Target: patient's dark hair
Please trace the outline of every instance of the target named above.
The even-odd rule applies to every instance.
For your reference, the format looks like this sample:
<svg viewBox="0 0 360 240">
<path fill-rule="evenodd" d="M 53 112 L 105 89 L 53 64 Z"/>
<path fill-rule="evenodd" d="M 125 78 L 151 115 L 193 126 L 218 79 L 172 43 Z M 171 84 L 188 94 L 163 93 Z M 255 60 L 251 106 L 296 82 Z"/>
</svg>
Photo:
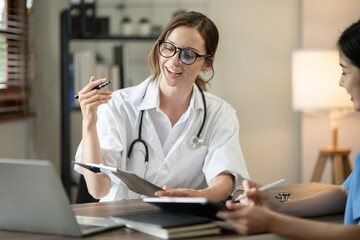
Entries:
<svg viewBox="0 0 360 240">
<path fill-rule="evenodd" d="M 341 54 L 349 59 L 352 63 L 354 65 L 360 68 L 360 20 L 359 20 L 348 27 L 341 35 L 339 39 L 337 44 L 340 54 Z"/>
</svg>

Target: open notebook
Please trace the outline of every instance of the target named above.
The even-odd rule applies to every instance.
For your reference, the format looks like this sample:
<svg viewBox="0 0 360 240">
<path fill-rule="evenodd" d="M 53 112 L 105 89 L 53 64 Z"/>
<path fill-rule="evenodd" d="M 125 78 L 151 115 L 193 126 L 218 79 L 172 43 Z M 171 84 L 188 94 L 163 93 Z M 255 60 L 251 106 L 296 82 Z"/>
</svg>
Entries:
<svg viewBox="0 0 360 240">
<path fill-rule="evenodd" d="M 108 218 L 103 218 L 80 216 L 75 216 L 73 212 L 61 182 L 54 168 L 50 162 L 46 160 L 26 160 L 0 159 L 0 230 L 6 230 L 60 235 L 80 237 L 113 228 L 119 227 L 123 225 L 116 222 Z"/>
</svg>

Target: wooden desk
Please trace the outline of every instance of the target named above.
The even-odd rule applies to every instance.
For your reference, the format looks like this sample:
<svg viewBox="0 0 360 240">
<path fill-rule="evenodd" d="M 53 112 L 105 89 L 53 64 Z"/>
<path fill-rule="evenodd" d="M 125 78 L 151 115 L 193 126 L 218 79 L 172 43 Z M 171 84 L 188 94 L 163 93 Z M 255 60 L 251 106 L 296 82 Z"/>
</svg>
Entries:
<svg viewBox="0 0 360 240">
<path fill-rule="evenodd" d="M 98 203 L 77 204 L 72 206 L 76 215 L 81 215 L 103 217 L 108 217 L 112 215 L 157 209 L 156 207 L 150 204 L 144 203 L 140 200 L 125 200 L 121 201 Z M 308 196 L 325 189 L 335 187 L 334 185 L 319 183 L 307 183 L 301 184 L 279 186 L 270 190 L 271 194 L 276 195 L 280 192 L 290 192 L 291 194 L 290 199 L 302 198 Z M 158 239 L 129 229 L 125 228 L 126 227 L 93 235 L 85 238 L 85 239 L 98 240 L 105 240 L 118 239 L 127 240 L 150 239 Z M 0 231 L 0 239 L 15 240 L 22 239 L 35 240 L 52 240 L 75 239 L 80 239 L 60 236 L 24 233 L 4 231 Z M 232 239 L 255 240 L 259 240 L 268 239 L 272 240 L 287 239 L 273 234 L 262 234 L 244 237 L 228 231 L 221 235 L 199 237 L 195 239 Z M 333 216 L 327 216 L 315 219 L 324 221 L 341 222 L 343 218 L 343 215 L 335 215 Z"/>
</svg>

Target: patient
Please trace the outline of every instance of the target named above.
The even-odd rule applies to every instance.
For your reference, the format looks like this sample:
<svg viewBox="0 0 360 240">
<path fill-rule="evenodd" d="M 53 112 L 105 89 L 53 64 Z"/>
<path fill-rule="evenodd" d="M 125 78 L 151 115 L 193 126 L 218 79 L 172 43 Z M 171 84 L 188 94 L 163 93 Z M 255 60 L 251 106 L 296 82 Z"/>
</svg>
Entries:
<svg viewBox="0 0 360 240">
<path fill-rule="evenodd" d="M 253 182 L 247 180 L 243 181 L 244 190 L 248 198 L 240 204 L 235 204 L 231 202 L 226 203 L 228 208 L 233 211 L 224 212 L 218 212 L 217 217 L 224 219 L 240 234 L 245 235 L 264 232 L 272 232 L 285 237 L 297 239 L 324 239 L 328 240 L 335 239 L 360 239 L 360 227 L 359 223 L 360 213 L 360 150 L 355 159 L 354 170 L 343 184 L 335 188 L 321 192 L 308 198 L 301 200 L 295 200 L 282 204 L 271 195 L 266 192 L 258 190 L 259 185 Z M 344 87 L 350 96 L 354 106 L 354 110 L 360 111 L 360 20 L 350 26 L 343 32 L 338 41 L 338 47 L 340 55 L 340 64 L 343 72 L 339 83 L 341 87 Z M 296 217 L 310 217 L 340 213 L 344 212 L 345 209 L 344 225 L 315 221 Z"/>
</svg>

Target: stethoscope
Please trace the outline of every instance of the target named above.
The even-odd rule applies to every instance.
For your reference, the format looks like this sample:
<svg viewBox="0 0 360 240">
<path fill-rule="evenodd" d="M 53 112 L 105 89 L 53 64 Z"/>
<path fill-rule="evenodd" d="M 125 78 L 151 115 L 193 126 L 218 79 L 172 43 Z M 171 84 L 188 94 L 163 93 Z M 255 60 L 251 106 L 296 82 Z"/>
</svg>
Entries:
<svg viewBox="0 0 360 240">
<path fill-rule="evenodd" d="M 203 144 L 203 140 L 201 136 L 201 134 L 203 130 L 205 124 L 207 112 L 205 96 L 201 88 L 196 84 L 195 84 L 198 88 L 201 94 L 203 102 L 204 112 L 203 119 L 199 130 L 197 134 L 192 140 L 192 148 L 195 149 L 200 148 Z M 134 145 L 138 142 L 139 142 L 144 145 L 145 151 L 145 163 L 147 166 L 148 160 L 148 149 L 147 145 L 143 139 L 142 141 L 141 135 L 142 129 L 142 125 L 144 110 L 141 110 L 140 115 L 140 120 L 138 134 L 138 138 L 133 141 L 130 145 L 127 158 L 130 158 L 132 151 Z"/>
</svg>

